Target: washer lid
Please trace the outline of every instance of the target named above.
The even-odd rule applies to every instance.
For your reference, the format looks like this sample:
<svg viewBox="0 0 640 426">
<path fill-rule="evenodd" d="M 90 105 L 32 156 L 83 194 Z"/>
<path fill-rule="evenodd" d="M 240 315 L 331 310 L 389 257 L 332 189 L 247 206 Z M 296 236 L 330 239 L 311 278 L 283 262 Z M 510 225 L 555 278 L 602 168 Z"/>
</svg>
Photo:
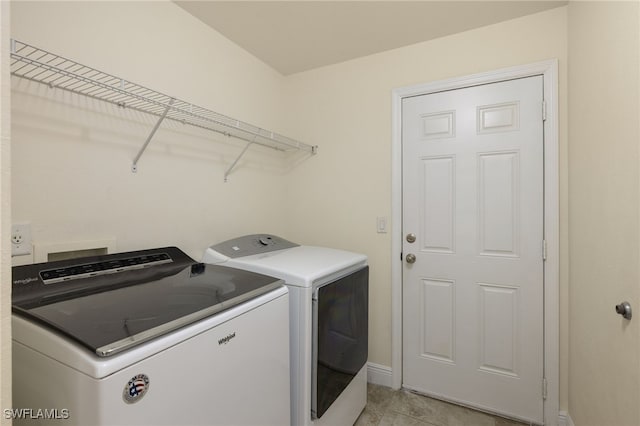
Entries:
<svg viewBox="0 0 640 426">
<path fill-rule="evenodd" d="M 283 283 L 278 279 L 246 271 L 196 263 L 176 247 L 24 266 L 13 267 L 13 309 L 15 313 L 36 321 L 68 336 L 94 351 L 99 356 L 109 356 L 212 315 L 277 288 Z M 163 254 L 161 262 L 147 262 L 147 266 L 108 270 L 107 262 Z M 102 267 L 102 271 L 87 273 L 87 269 L 97 270 Z"/>
<path fill-rule="evenodd" d="M 270 275 L 284 280 L 286 284 L 303 287 L 309 287 L 329 282 L 367 265 L 367 259 L 366 255 L 341 250 L 322 247 L 308 246 L 296 246 L 296 247 L 255 255 L 230 259 L 223 264 L 227 266 L 236 267 L 263 274 Z"/>
</svg>

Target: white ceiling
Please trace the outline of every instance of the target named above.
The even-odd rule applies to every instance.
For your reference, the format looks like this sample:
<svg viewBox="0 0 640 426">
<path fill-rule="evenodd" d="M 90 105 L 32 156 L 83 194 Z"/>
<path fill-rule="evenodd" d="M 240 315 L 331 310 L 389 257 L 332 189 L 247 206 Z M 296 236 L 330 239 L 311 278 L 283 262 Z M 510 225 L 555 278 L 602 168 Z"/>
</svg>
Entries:
<svg viewBox="0 0 640 426">
<path fill-rule="evenodd" d="M 176 1 L 176 4 L 284 75 L 295 73 L 364 56 L 484 26 L 565 5 L 566 1 L 523 0 L 475 1 L 227 1 Z"/>
</svg>

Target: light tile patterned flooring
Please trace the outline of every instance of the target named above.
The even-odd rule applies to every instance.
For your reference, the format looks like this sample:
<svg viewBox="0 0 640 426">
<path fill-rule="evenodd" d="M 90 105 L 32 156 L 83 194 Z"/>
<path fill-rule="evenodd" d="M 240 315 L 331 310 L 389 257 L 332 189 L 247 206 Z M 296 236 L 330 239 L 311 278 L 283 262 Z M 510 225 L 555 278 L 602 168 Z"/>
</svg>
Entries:
<svg viewBox="0 0 640 426">
<path fill-rule="evenodd" d="M 404 390 L 393 390 L 387 387 L 375 385 L 368 383 L 368 401 L 365 409 L 356 422 L 354 426 L 524 426 L 524 424 L 434 399 Z"/>
</svg>

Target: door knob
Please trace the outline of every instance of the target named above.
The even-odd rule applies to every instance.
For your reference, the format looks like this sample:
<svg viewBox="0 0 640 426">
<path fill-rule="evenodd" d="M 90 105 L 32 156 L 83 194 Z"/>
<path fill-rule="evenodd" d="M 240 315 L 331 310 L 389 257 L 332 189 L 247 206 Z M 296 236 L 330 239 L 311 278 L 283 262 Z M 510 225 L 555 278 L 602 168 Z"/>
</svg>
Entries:
<svg viewBox="0 0 640 426">
<path fill-rule="evenodd" d="M 632 311 L 631 306 L 629 303 L 625 301 L 620 304 L 615 306 L 615 309 L 618 314 L 622 315 L 625 319 L 630 320 L 632 317 Z"/>
<path fill-rule="evenodd" d="M 416 235 L 412 233 L 410 233 L 406 235 L 406 238 L 407 242 L 412 243 L 414 243 L 416 240 Z"/>
<path fill-rule="evenodd" d="M 416 259 L 416 256 L 414 254 L 410 253 L 406 255 L 406 262 L 410 264 L 411 264 L 415 263 Z"/>
</svg>

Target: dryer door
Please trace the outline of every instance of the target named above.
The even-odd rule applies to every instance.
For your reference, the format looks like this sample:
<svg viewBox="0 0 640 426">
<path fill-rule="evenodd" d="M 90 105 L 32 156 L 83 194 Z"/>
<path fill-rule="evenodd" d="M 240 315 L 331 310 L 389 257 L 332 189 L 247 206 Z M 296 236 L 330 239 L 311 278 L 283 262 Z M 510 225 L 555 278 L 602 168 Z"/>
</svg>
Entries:
<svg viewBox="0 0 640 426">
<path fill-rule="evenodd" d="M 368 266 L 351 274 L 316 289 L 313 302 L 313 336 L 312 417 L 316 419 L 321 417 L 338 397 L 364 365 L 368 356 Z"/>
</svg>

